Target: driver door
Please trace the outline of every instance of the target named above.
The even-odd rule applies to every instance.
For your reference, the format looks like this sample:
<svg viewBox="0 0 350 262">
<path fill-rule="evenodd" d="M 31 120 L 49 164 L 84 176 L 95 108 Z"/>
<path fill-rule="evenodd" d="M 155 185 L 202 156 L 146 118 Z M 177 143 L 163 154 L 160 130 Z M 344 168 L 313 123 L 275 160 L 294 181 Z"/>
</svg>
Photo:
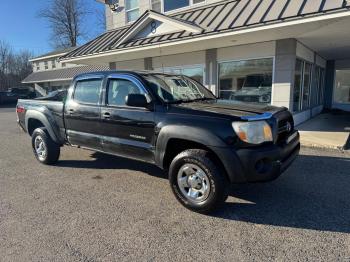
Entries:
<svg viewBox="0 0 350 262">
<path fill-rule="evenodd" d="M 116 75 L 108 79 L 105 95 L 104 104 L 101 108 L 101 122 L 102 142 L 103 150 L 110 153 L 130 158 L 152 162 L 154 161 L 154 141 L 155 117 L 154 112 L 146 108 L 142 108 L 130 107 L 126 105 L 126 99 L 129 94 L 142 94 L 147 95 L 147 91 L 137 79 L 131 76 L 121 75 Z"/>
</svg>

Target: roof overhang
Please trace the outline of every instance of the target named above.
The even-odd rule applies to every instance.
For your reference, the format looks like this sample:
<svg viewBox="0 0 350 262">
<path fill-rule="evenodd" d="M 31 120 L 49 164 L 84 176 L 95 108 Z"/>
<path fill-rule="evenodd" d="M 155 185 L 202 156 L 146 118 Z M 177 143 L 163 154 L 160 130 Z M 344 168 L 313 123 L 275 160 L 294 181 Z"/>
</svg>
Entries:
<svg viewBox="0 0 350 262">
<path fill-rule="evenodd" d="M 79 66 L 61 69 L 42 71 L 34 72 L 25 78 L 22 82 L 24 84 L 42 83 L 49 82 L 69 81 L 71 80 L 76 76 L 83 73 L 98 71 L 104 71 L 109 69 L 110 68 L 106 65 L 102 66 L 89 65 L 91 66 Z"/>
<path fill-rule="evenodd" d="M 177 54 L 181 49 L 181 53 L 190 52 L 222 47 L 233 46 L 290 38 L 303 39 L 304 36 L 316 30 L 320 30 L 325 27 L 335 23 L 342 23 L 346 26 L 350 21 L 350 11 L 345 11 L 302 18 L 270 24 L 262 25 L 230 31 L 203 35 L 201 34 L 193 35 L 189 38 L 183 39 L 176 39 L 173 41 L 142 46 L 124 48 L 107 51 L 102 53 L 69 58 L 62 60 L 74 63 L 95 64 L 107 64 L 110 62 L 116 62 L 142 58 Z M 328 36 L 324 34 L 324 41 L 329 41 Z M 341 32 L 342 36 L 345 33 Z"/>
</svg>

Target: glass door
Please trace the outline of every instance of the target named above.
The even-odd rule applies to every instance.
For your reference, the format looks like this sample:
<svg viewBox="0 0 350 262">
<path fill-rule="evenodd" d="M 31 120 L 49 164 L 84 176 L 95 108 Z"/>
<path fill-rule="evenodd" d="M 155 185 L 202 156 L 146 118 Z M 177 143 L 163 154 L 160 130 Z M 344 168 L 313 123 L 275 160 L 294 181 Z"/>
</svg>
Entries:
<svg viewBox="0 0 350 262">
<path fill-rule="evenodd" d="M 350 69 L 346 70 L 336 70 L 336 79 L 335 83 L 333 100 L 335 104 L 341 104 L 350 105 Z"/>
</svg>

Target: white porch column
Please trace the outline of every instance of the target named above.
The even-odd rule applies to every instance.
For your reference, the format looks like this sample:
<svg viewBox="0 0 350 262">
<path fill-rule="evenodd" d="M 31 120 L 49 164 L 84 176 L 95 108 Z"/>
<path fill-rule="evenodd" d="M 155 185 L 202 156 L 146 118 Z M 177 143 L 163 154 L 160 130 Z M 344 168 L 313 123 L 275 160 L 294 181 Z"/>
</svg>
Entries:
<svg viewBox="0 0 350 262">
<path fill-rule="evenodd" d="M 296 49 L 297 43 L 295 39 L 285 39 L 276 41 L 275 65 L 274 76 L 274 84 L 272 92 L 272 104 L 276 106 L 284 106 L 292 110 L 293 102 L 293 89 L 295 73 L 296 53 Z"/>
<path fill-rule="evenodd" d="M 217 62 L 217 49 L 207 49 L 205 55 L 205 74 L 204 85 L 216 95 L 218 96 L 219 94 L 218 89 L 218 85 L 217 81 L 218 77 Z"/>
</svg>

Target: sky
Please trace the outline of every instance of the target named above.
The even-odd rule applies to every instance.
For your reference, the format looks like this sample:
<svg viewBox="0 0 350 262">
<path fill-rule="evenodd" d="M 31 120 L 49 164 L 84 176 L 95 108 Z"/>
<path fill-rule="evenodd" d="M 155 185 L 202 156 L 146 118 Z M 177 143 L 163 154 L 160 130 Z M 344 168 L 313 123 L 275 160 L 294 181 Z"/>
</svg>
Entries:
<svg viewBox="0 0 350 262">
<path fill-rule="evenodd" d="M 0 0 L 0 40 L 4 40 L 12 46 L 15 51 L 18 51 L 24 49 L 30 50 L 35 56 L 43 54 L 52 51 L 53 48 L 50 42 L 50 28 L 45 20 L 37 17 L 37 12 L 50 3 L 46 0 Z M 97 26 L 98 20 L 95 14 L 96 10 L 103 10 L 103 5 L 93 0 L 83 0 L 87 3 L 89 10 L 93 11 L 86 17 L 86 22 L 85 27 L 90 29 L 88 30 L 89 37 L 83 41 L 88 41 L 102 32 L 102 29 Z"/>
</svg>

